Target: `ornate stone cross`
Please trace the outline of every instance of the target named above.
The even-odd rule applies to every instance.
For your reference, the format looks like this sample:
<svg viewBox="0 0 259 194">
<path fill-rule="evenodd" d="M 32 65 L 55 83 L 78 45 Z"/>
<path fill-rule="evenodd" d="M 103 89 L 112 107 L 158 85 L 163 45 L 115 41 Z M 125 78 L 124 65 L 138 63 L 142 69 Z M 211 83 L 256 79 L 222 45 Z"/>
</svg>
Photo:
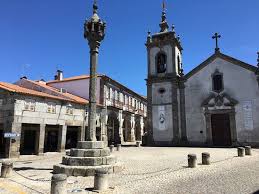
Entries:
<svg viewBox="0 0 259 194">
<path fill-rule="evenodd" d="M 215 33 L 215 35 L 211 38 L 216 39 L 216 45 L 215 52 L 218 52 L 220 50 L 218 46 L 218 39 L 221 38 L 221 35 L 217 33 Z"/>
</svg>

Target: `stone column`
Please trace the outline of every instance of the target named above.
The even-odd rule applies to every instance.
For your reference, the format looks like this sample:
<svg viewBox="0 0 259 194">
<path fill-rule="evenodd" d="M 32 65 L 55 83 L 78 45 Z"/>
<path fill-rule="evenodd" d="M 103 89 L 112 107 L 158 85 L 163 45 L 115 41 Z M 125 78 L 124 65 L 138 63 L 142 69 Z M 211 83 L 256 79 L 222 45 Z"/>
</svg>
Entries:
<svg viewBox="0 0 259 194">
<path fill-rule="evenodd" d="M 185 102 L 185 86 L 184 81 L 186 80 L 182 79 L 181 78 L 180 85 L 180 115 L 181 119 L 180 117 L 181 127 L 181 140 L 183 144 L 186 144 L 188 140 L 187 139 L 186 123 L 186 119 Z"/>
<path fill-rule="evenodd" d="M 142 115 L 140 118 L 140 124 L 141 136 L 141 140 L 142 142 L 142 138 L 144 134 L 144 119 Z"/>
<path fill-rule="evenodd" d="M 131 114 L 131 121 L 130 136 L 130 140 L 131 142 L 135 142 L 136 141 L 135 134 L 135 115 L 133 114 Z"/>
<path fill-rule="evenodd" d="M 98 44 L 93 42 L 89 42 L 90 50 L 90 77 L 89 96 L 89 115 L 88 126 L 87 137 L 87 141 L 96 141 L 96 85 L 97 81 L 96 72 L 98 60 L 98 52 L 100 44 Z"/>
<path fill-rule="evenodd" d="M 85 139 L 85 126 L 83 125 L 79 127 L 78 130 L 79 130 L 78 133 L 78 141 L 84 141 Z"/>
<path fill-rule="evenodd" d="M 106 143 L 104 144 L 108 146 L 108 140 L 107 133 L 107 129 L 108 115 L 107 108 L 103 108 L 101 111 L 101 141 L 103 141 Z"/>
<path fill-rule="evenodd" d="M 65 152 L 66 139 L 67 129 L 67 125 L 63 125 L 59 126 L 58 142 L 58 152 Z"/>
<path fill-rule="evenodd" d="M 7 138 L 6 141 L 6 151 L 5 153 L 7 158 L 18 158 L 20 155 L 20 141 L 22 127 L 22 123 L 20 123 L 7 121 L 4 123 L 4 127 L 5 131 L 3 132 L 10 132 L 19 134 L 20 136 L 15 138 Z"/>
<path fill-rule="evenodd" d="M 37 132 L 37 136 L 38 140 L 37 143 L 39 143 L 35 146 L 37 146 L 36 153 L 38 155 L 43 155 L 44 153 L 44 148 L 45 136 L 45 132 L 46 124 L 40 124 L 39 131 Z"/>
<path fill-rule="evenodd" d="M 236 115 L 235 111 L 234 107 L 229 115 L 230 119 L 230 123 L 231 137 L 232 145 L 234 146 L 238 145 L 237 140 L 236 124 L 235 113 Z"/>
<path fill-rule="evenodd" d="M 152 117 L 153 119 L 152 112 L 152 85 L 151 80 L 150 82 L 148 78 L 147 83 L 147 137 L 145 137 L 147 141 L 147 145 L 154 145 L 153 132 L 153 121 Z M 148 51 L 149 53 L 149 50 Z"/>
<path fill-rule="evenodd" d="M 123 121 L 124 123 L 123 115 L 123 111 L 121 110 L 119 110 L 118 120 L 119 122 L 119 135 L 121 144 L 123 142 L 124 142 L 123 127 Z"/>
<path fill-rule="evenodd" d="M 178 145 L 179 143 L 179 118 L 178 101 L 178 84 L 176 74 L 173 79 L 172 77 L 172 111 L 173 131 L 173 140 L 172 140 L 174 145 Z"/>
</svg>

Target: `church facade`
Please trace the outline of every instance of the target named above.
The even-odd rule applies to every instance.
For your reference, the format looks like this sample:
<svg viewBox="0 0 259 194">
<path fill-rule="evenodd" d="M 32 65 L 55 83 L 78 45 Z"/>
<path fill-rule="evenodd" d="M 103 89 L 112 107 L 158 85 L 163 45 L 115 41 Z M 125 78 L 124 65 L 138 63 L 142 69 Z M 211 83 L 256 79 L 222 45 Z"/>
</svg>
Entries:
<svg viewBox="0 0 259 194">
<path fill-rule="evenodd" d="M 217 45 L 214 54 L 184 76 L 182 61 L 182 48 L 179 36 L 176 36 L 174 25 L 170 31 L 166 18 L 165 9 L 162 14 L 162 20 L 160 24 L 161 32 L 152 35 L 149 31 L 146 44 L 148 59 L 147 94 L 148 100 L 148 141 L 150 145 L 165 146 L 179 146 L 183 145 L 196 146 L 235 146 L 248 144 L 255 146 L 259 146 L 259 55 L 258 58 L 258 67 L 246 63 L 221 53 Z M 212 38 L 219 38 L 218 33 Z"/>
</svg>

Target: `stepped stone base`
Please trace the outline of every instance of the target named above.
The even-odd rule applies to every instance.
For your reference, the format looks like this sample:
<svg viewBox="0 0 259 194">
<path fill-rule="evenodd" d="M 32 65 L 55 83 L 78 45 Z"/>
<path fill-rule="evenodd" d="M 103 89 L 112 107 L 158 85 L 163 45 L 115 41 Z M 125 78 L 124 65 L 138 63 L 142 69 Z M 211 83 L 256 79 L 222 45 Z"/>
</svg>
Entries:
<svg viewBox="0 0 259 194">
<path fill-rule="evenodd" d="M 61 164 L 56 165 L 55 164 L 53 168 L 54 174 L 65 174 L 68 176 L 81 176 L 85 177 L 90 176 L 94 176 L 95 174 L 95 170 L 100 169 L 106 170 L 110 173 L 117 173 L 122 171 L 124 167 L 119 163 L 114 164 L 116 165 L 111 165 L 93 166 L 69 166 Z"/>
<path fill-rule="evenodd" d="M 77 148 L 70 149 L 70 156 L 64 156 L 62 159 L 62 164 L 54 165 L 53 170 L 53 174 L 65 174 L 68 176 L 94 176 L 95 170 L 100 169 L 106 170 L 110 173 L 114 173 L 119 172 L 123 170 L 122 164 L 117 163 L 117 158 L 110 154 L 110 149 L 105 146 L 104 142 L 95 142 L 85 141 L 83 142 L 78 142 Z"/>
</svg>

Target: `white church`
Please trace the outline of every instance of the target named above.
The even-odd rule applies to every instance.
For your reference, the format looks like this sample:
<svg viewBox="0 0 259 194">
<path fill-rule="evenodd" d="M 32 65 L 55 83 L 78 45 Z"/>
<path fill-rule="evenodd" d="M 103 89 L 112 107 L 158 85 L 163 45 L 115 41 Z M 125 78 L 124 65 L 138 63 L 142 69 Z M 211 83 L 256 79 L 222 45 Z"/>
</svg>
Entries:
<svg viewBox="0 0 259 194">
<path fill-rule="evenodd" d="M 182 48 L 180 40 L 176 35 L 174 25 L 170 31 L 166 18 L 165 8 L 162 14 L 162 20 L 160 24 L 161 31 L 152 35 L 149 31 L 146 44 L 148 60 L 147 94 L 148 102 L 148 144 L 158 146 L 179 146 L 183 145 L 194 146 L 233 146 L 246 145 L 259 146 L 259 52 L 258 55 L 258 67 L 251 65 L 221 53 L 217 45 L 214 54 L 207 59 L 184 76 L 182 62 Z M 217 32 L 213 38 L 217 41 L 220 36 Z"/>
</svg>

